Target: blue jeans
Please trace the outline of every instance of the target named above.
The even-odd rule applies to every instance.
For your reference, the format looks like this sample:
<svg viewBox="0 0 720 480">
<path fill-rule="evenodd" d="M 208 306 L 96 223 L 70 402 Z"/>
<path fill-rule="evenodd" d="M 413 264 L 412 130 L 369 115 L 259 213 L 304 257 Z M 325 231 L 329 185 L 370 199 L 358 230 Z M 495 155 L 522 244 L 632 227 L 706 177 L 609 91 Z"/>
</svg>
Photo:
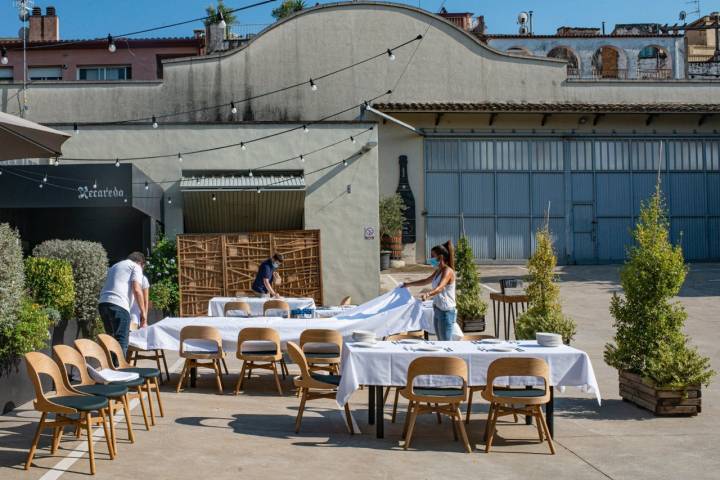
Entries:
<svg viewBox="0 0 720 480">
<path fill-rule="evenodd" d="M 440 309 L 433 306 L 434 316 L 433 321 L 436 335 L 439 341 L 447 341 L 452 340 L 453 327 L 456 322 L 457 311 L 454 309 L 446 311 Z"/>
<path fill-rule="evenodd" d="M 101 303 L 97 306 L 104 325 L 105 332 L 115 338 L 121 346 L 124 354 L 127 354 L 129 339 L 130 313 L 121 307 L 110 303 Z"/>
</svg>

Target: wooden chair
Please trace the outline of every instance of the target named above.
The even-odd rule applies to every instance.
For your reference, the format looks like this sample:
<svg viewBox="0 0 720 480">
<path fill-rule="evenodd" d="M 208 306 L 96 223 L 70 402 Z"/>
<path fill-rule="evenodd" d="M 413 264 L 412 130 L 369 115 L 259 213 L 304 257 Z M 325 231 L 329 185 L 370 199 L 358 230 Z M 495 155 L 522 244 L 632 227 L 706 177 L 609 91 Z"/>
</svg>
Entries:
<svg viewBox="0 0 720 480">
<path fill-rule="evenodd" d="M 351 305 L 352 301 L 352 300 L 351 296 L 345 296 L 341 301 L 339 305 L 342 306 L 344 306 Z"/>
<path fill-rule="evenodd" d="M 541 406 L 547 404 L 550 399 L 549 386 L 549 366 L 544 360 L 535 358 L 501 358 L 492 362 L 488 369 L 487 384 L 481 396 L 490 403 L 485 435 L 486 441 L 486 452 L 489 452 L 496 430 L 496 425 L 498 417 L 511 414 L 516 415 L 521 414 L 535 417 L 540 443 L 546 437 L 552 455 L 556 453 L 554 447 Z M 536 377 L 544 382 L 543 388 L 505 388 L 499 389 L 494 386 L 494 380 L 500 377 Z"/>
<path fill-rule="evenodd" d="M 32 441 L 25 466 L 25 471 L 30 468 L 37 448 L 41 432 L 46 428 L 53 428 L 53 436 L 51 450 L 52 455 L 56 452 L 62 437 L 64 427 L 70 425 L 80 428 L 85 427 L 87 433 L 90 468 L 92 475 L 96 473 L 92 426 L 102 423 L 110 459 L 115 459 L 115 453 L 106 422 L 106 416 L 108 404 L 107 398 L 99 396 L 82 394 L 67 387 L 57 364 L 48 356 L 39 352 L 30 352 L 24 355 L 29 376 L 33 384 L 36 397 L 34 403 L 34 408 L 41 413 L 40 421 Z M 40 376 L 41 374 L 49 376 L 53 381 L 56 394 L 51 397 L 45 395 Z M 54 414 L 54 420 L 47 420 L 48 414 Z M 98 417 L 93 417 L 93 412 L 97 412 Z"/>
<path fill-rule="evenodd" d="M 341 378 L 339 375 L 324 375 L 311 372 L 307 359 L 301 348 L 293 342 L 287 342 L 288 353 L 293 362 L 297 364 L 300 370 L 300 375 L 294 378 L 293 382 L 300 392 L 300 404 L 295 424 L 295 432 L 299 433 L 305 406 L 307 401 L 321 398 L 327 398 L 336 399 L 337 391 Z M 345 403 L 344 409 L 348 430 L 354 435 L 354 430 L 349 403 Z"/>
<path fill-rule="evenodd" d="M 385 341 L 396 341 L 408 339 L 416 340 L 424 338 L 425 332 L 423 329 L 418 331 L 406 332 L 390 335 L 384 338 Z M 399 390 L 404 387 L 399 387 L 390 387 L 385 389 L 383 404 L 387 402 L 390 392 L 394 388 L 395 390 L 391 419 L 391 423 L 395 423 L 397 415 L 397 410 L 399 399 Z"/>
<path fill-rule="evenodd" d="M 185 359 L 184 365 L 177 385 L 176 392 L 180 392 L 186 379 L 190 374 L 192 368 L 208 368 L 214 370 L 219 394 L 223 394 L 221 362 L 225 355 L 222 344 L 222 337 L 219 330 L 213 327 L 207 326 L 186 326 L 181 329 L 180 336 L 180 345 L 179 356 Z M 185 343 L 189 340 L 203 341 L 208 343 L 208 349 L 194 349 L 190 351 L 185 351 Z"/>
<path fill-rule="evenodd" d="M 240 311 L 244 312 L 246 317 L 251 317 L 252 315 L 251 308 L 249 304 L 245 302 L 239 301 L 231 301 L 233 302 L 228 302 L 224 305 L 223 310 L 223 314 L 225 317 L 232 316 L 239 316 L 237 315 L 228 315 L 229 312 L 234 311 Z"/>
<path fill-rule="evenodd" d="M 95 382 L 88 373 L 85 360 L 79 351 L 67 345 L 61 345 L 53 346 L 53 353 L 57 364 L 60 370 L 65 387 L 72 391 L 86 394 L 102 396 L 108 399 L 109 422 L 113 448 L 117 451 L 116 444 L 115 423 L 113 419 L 116 407 L 123 410 L 128 432 L 128 440 L 134 444 L 134 434 L 132 428 L 128 397 L 128 386 L 120 384 L 103 384 Z M 79 377 L 79 382 L 73 384 L 68 373 L 67 367 L 77 370 Z"/>
<path fill-rule="evenodd" d="M 248 327 L 241 330 L 238 336 L 236 357 L 243 361 L 240 374 L 235 387 L 235 395 L 237 395 L 242 388 L 245 377 L 245 373 L 247 368 L 247 378 L 250 378 L 253 369 L 263 369 L 272 371 L 279 394 L 283 396 L 283 392 L 277 369 L 277 364 L 283 362 L 279 333 L 275 330 L 271 328 Z M 273 345 L 264 350 L 242 352 L 243 343 L 250 341 L 258 341 L 271 342 Z M 283 370 L 283 378 L 286 372 Z"/>
<path fill-rule="evenodd" d="M 404 432 L 404 449 L 408 449 L 410 445 L 417 415 L 424 413 L 447 414 L 453 420 L 453 434 L 457 441 L 459 429 L 466 450 L 469 454 L 472 450 L 467 436 L 459 407 L 467 395 L 467 387 L 468 367 L 464 360 L 456 357 L 448 357 L 428 356 L 417 358 L 412 361 L 408 367 L 407 386 L 400 391 L 401 395 L 409 400 L 408 413 L 405 423 Z M 414 387 L 414 381 L 417 376 L 434 375 L 458 377 L 463 380 L 460 388 L 430 388 Z"/>
<path fill-rule="evenodd" d="M 106 334 L 98 334 L 98 340 L 105 352 L 109 362 L 113 365 L 112 360 L 113 355 L 117 358 L 118 364 L 115 370 L 136 373 L 145 380 L 145 388 L 147 391 L 152 423 L 154 426 L 154 410 L 151 398 L 151 393 L 154 389 L 156 395 L 160 416 L 164 418 L 164 412 L 160 392 L 158 379 L 162 376 L 160 368 L 142 367 L 136 367 L 127 362 L 123 355 L 122 347 L 114 337 Z"/>
<path fill-rule="evenodd" d="M 288 303 L 282 300 L 273 299 L 271 300 L 267 300 L 263 305 L 263 315 L 266 316 L 267 311 L 272 310 L 281 310 L 285 312 L 286 318 L 290 318 L 290 307 Z"/>
<path fill-rule="evenodd" d="M 74 342 L 75 347 L 86 360 L 91 359 L 97 362 L 102 369 L 114 369 L 114 365 L 108 360 L 108 356 L 100 345 L 88 339 L 76 339 Z M 128 398 L 138 398 L 143 416 L 146 430 L 150 430 L 150 424 L 145 405 L 143 401 L 145 380 L 141 375 L 137 380 L 119 383 L 128 387 L 129 390 L 133 392 L 128 394 Z M 147 400 L 152 408 L 149 392 L 147 392 Z M 154 419 L 152 423 L 154 426 Z"/>
<path fill-rule="evenodd" d="M 470 420 L 473 397 L 474 393 L 478 391 L 482 391 L 486 386 L 469 386 L 469 392 L 467 404 L 467 409 L 465 423 L 469 424 Z M 497 337 L 493 335 L 487 334 L 480 334 L 472 333 L 470 334 L 465 334 L 462 339 L 464 341 L 478 341 L 488 339 L 496 339 Z M 517 422 L 517 415 L 515 419 Z"/>
<path fill-rule="evenodd" d="M 170 381 L 170 375 L 164 350 L 160 349 L 143 350 L 133 346 L 128 346 L 127 358 L 128 362 L 132 364 L 132 366 L 137 366 L 138 360 L 150 360 L 156 362 L 158 369 L 162 371 L 161 364 L 161 360 L 165 370 L 166 380 L 163 380 L 161 375 L 160 379 L 161 383 L 165 383 L 165 381 Z M 131 331 L 138 329 L 136 325 L 133 329 L 134 324 L 131 324 Z"/>
<path fill-rule="evenodd" d="M 343 343 L 342 335 L 337 330 L 327 329 L 307 329 L 302 332 L 299 340 L 300 346 L 303 351 L 309 365 L 311 371 L 326 371 L 331 374 L 339 374 L 339 368 Z"/>
</svg>

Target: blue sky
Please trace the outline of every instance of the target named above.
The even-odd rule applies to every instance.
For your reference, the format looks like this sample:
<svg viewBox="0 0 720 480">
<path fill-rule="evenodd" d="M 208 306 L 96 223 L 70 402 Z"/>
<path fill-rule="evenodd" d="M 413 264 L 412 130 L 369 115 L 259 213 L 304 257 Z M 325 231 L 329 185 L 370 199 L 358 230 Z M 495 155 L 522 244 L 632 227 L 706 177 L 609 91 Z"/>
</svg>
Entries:
<svg viewBox="0 0 720 480">
<path fill-rule="evenodd" d="M 450 11 L 467 11 L 485 15 L 490 33 L 513 33 L 517 30 L 516 15 L 523 10 L 534 10 L 534 33 L 553 33 L 558 26 L 566 25 L 579 26 L 599 26 L 604 19 L 610 30 L 615 23 L 649 22 L 675 23 L 680 10 L 692 11 L 695 7 L 683 0 L 448 0 L 445 7 Z M 95 38 L 105 36 L 110 32 L 117 34 L 204 16 L 204 9 L 212 0 L 35 0 L 35 6 L 45 7 L 51 5 L 56 7 L 60 20 L 61 37 L 65 39 L 78 38 Z M 0 37 L 16 36 L 20 26 L 12 0 L 0 0 Z M 240 13 L 239 24 L 266 24 L 272 22 L 270 12 L 279 1 Z M 192 28 L 202 28 L 199 23 L 151 33 L 147 36 L 184 36 L 192 34 Z M 421 0 L 419 4 L 422 8 L 437 12 L 443 0 Z M 700 0 L 703 12 L 720 10 L 720 1 Z M 225 4 L 231 7 L 238 7 L 252 3 L 256 0 L 226 0 Z M 306 0 L 307 5 L 314 5 L 316 0 Z M 417 1 L 406 3 L 418 6 Z"/>
</svg>

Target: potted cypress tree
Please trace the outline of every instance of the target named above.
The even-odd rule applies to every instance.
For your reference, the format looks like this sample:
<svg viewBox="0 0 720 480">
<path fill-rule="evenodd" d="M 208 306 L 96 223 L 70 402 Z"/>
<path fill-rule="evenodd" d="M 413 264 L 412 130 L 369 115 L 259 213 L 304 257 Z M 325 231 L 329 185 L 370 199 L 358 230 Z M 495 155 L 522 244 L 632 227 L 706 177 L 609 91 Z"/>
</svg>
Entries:
<svg viewBox="0 0 720 480">
<path fill-rule="evenodd" d="M 381 243 L 381 254 L 390 250 L 392 259 L 400 259 L 402 255 L 402 229 L 405 222 L 403 213 L 406 208 L 400 195 L 396 194 L 380 199 L 379 208 L 379 212 Z"/>
<path fill-rule="evenodd" d="M 457 306 L 458 322 L 464 332 L 480 332 L 485 330 L 485 314 L 487 310 L 487 303 L 481 298 L 480 279 L 477 269 L 472 248 L 467 237 L 463 235 L 458 242 L 456 252 L 457 294 Z"/>
<path fill-rule="evenodd" d="M 695 415 L 701 411 L 701 385 L 707 385 L 714 374 L 708 358 L 700 355 L 696 348 L 689 345 L 689 338 L 682 332 L 687 315 L 682 304 L 672 300 L 679 292 L 687 273 L 681 246 L 670 243 L 668 220 L 659 183 L 652 197 L 643 203 L 633 234 L 634 243 L 628 250 L 628 258 L 620 274 L 624 295 L 615 294 L 611 300 L 610 311 L 615 320 L 616 333 L 613 342 L 606 345 L 604 356 L 606 363 L 619 370 L 620 394 L 623 399 L 634 403 L 659 415 Z"/>
<path fill-rule="evenodd" d="M 526 289 L 528 300 L 528 310 L 520 315 L 516 322 L 516 338 L 521 339 L 535 339 L 536 332 L 547 332 L 561 335 L 564 343 L 569 344 L 576 332 L 576 325 L 573 319 L 563 314 L 559 294 L 559 289 L 554 271 L 557 261 L 553 246 L 552 237 L 547 220 L 536 232 L 536 248 L 528 263 L 527 267 L 530 274 L 529 283 Z"/>
</svg>

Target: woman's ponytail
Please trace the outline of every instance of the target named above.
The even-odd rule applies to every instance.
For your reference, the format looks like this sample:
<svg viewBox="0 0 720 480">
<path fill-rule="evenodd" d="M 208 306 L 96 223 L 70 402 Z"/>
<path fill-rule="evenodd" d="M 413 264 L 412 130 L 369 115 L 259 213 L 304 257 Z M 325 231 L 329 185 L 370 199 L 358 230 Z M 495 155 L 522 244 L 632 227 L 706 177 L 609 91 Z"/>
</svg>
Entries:
<svg viewBox="0 0 720 480">
<path fill-rule="evenodd" d="M 446 249 L 448 253 L 448 257 L 446 258 L 446 262 L 448 266 L 454 270 L 455 268 L 455 255 L 454 248 L 453 244 L 451 240 L 449 240 L 443 244 L 444 248 Z"/>
</svg>

